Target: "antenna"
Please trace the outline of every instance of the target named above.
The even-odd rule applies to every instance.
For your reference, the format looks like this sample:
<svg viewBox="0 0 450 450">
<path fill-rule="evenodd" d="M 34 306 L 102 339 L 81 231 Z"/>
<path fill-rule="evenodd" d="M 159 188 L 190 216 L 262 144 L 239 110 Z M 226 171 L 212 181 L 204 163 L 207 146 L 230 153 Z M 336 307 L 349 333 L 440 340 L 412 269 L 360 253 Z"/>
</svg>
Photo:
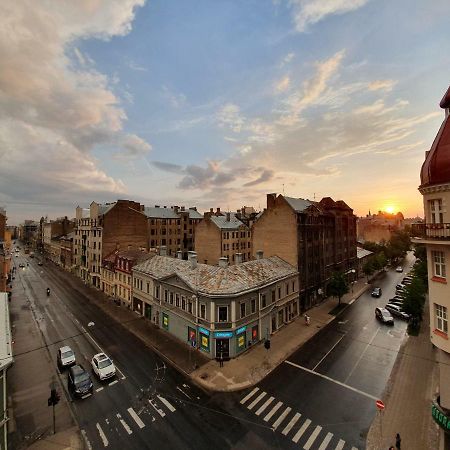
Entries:
<svg viewBox="0 0 450 450">
<path fill-rule="evenodd" d="M 283 189 L 283 195 L 284 197 L 285 193 L 284 185 L 285 187 L 284 183 L 282 184 L 283 188 L 282 191 Z"/>
</svg>

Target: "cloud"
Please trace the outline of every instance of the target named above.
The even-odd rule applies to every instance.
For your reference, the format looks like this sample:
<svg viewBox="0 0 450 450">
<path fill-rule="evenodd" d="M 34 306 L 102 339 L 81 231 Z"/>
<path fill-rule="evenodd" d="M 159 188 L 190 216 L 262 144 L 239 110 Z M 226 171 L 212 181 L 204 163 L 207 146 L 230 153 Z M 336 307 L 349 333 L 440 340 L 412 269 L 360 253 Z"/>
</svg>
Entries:
<svg viewBox="0 0 450 450">
<path fill-rule="evenodd" d="M 391 91 L 397 82 L 393 80 L 374 80 L 368 84 L 368 88 L 372 91 L 381 90 Z"/>
<path fill-rule="evenodd" d="M 242 129 L 245 119 L 240 114 L 240 110 L 238 106 L 232 103 L 226 103 L 217 114 L 217 119 L 220 126 L 226 126 L 235 132 L 239 133 Z"/>
<path fill-rule="evenodd" d="M 170 163 L 158 161 L 152 161 L 151 164 L 158 168 L 158 169 L 169 172 L 180 174 L 185 174 L 184 169 L 182 166 Z"/>
<path fill-rule="evenodd" d="M 343 14 L 357 9 L 365 5 L 369 0 L 290 0 L 289 3 L 293 13 L 293 17 L 297 32 L 305 32 L 310 24 L 312 25 L 322 20 L 326 17 L 332 15 Z"/>
<path fill-rule="evenodd" d="M 140 65 L 134 61 L 130 60 L 127 63 L 127 65 L 131 70 L 136 71 L 144 72 L 148 72 L 148 69 L 145 67 Z"/>
<path fill-rule="evenodd" d="M 168 100 L 170 105 L 175 108 L 179 108 L 186 104 L 186 97 L 184 94 L 180 93 L 175 93 L 171 91 L 168 87 L 164 85 L 162 88 L 162 93 L 164 98 Z"/>
<path fill-rule="evenodd" d="M 283 58 L 280 64 L 280 66 L 281 68 L 288 64 L 294 59 L 295 55 L 293 52 L 290 52 Z"/>
<path fill-rule="evenodd" d="M 285 91 L 289 88 L 290 84 L 290 77 L 287 75 L 286 75 L 275 83 L 275 92 L 280 93 L 281 93 Z"/>
<path fill-rule="evenodd" d="M 250 182 L 245 183 L 243 187 L 250 187 L 272 180 L 274 176 L 274 172 L 271 170 L 264 170 L 258 178 Z"/>
</svg>

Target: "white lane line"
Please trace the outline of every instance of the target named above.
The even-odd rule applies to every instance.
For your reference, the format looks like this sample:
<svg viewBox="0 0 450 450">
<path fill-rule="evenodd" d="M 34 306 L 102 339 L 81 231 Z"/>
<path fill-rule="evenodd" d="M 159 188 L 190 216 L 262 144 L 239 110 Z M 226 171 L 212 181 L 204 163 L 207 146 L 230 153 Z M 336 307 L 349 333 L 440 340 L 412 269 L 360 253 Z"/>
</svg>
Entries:
<svg viewBox="0 0 450 450">
<path fill-rule="evenodd" d="M 118 380 L 115 380 L 107 384 L 110 386 L 112 386 L 117 383 L 118 383 Z"/>
<path fill-rule="evenodd" d="M 296 413 L 289 423 L 282 431 L 282 432 L 283 435 L 287 435 L 291 430 L 295 424 L 299 419 L 301 416 L 301 414 L 300 413 Z"/>
<path fill-rule="evenodd" d="M 336 447 L 335 446 L 335 450 L 342 450 L 345 444 L 345 441 L 341 439 L 340 439 Z"/>
<path fill-rule="evenodd" d="M 83 437 L 88 450 L 92 450 L 92 446 L 89 440 L 88 439 L 86 431 L 83 429 L 81 429 L 81 432 Z"/>
<path fill-rule="evenodd" d="M 158 413 L 161 417 L 165 417 L 165 415 L 164 411 L 158 408 L 156 404 L 153 403 L 152 399 L 150 399 L 148 400 L 150 404 Z"/>
<path fill-rule="evenodd" d="M 95 392 L 99 392 L 103 390 L 104 388 L 105 387 L 100 387 L 96 389 Z"/>
<path fill-rule="evenodd" d="M 83 327 L 85 326 L 81 326 L 82 331 L 85 333 L 87 333 L 87 330 Z"/>
<path fill-rule="evenodd" d="M 117 413 L 116 416 L 119 420 L 124 428 L 127 432 L 128 434 L 132 434 L 132 431 L 126 422 L 124 421 L 119 413 Z"/>
<path fill-rule="evenodd" d="M 191 399 L 191 397 L 185 392 L 180 388 L 178 386 L 176 387 L 177 389 L 178 390 L 184 394 L 187 398 Z"/>
<path fill-rule="evenodd" d="M 130 415 L 134 420 L 139 427 L 141 429 L 145 427 L 145 425 L 144 423 L 133 409 L 131 407 L 127 409 L 127 410 Z"/>
<path fill-rule="evenodd" d="M 109 442 L 100 425 L 98 424 L 100 423 L 96 423 L 96 426 L 103 443 L 104 447 L 107 447 L 109 444 Z"/>
<path fill-rule="evenodd" d="M 299 440 L 302 436 L 308 427 L 310 425 L 311 421 L 310 419 L 306 419 L 302 426 L 292 439 L 293 442 L 298 443 Z"/>
<path fill-rule="evenodd" d="M 339 381 L 329 377 L 320 373 L 294 363 L 286 360 L 285 363 L 320 377 L 334 383 L 353 391 L 374 400 L 378 400 L 378 398 L 372 395 L 355 388 Z"/>
<path fill-rule="evenodd" d="M 359 450 L 355 447 L 351 447 L 353 448 L 350 450 Z"/>
<path fill-rule="evenodd" d="M 311 369 L 315 371 L 316 369 L 323 361 L 334 349 L 340 342 L 345 336 L 345 334 L 344 333 L 332 347 L 322 358 L 314 367 L 315 368 Z"/>
<path fill-rule="evenodd" d="M 159 395 L 157 395 L 158 399 L 172 412 L 176 411 L 176 408 L 171 405 L 170 402 L 163 397 Z"/>
<path fill-rule="evenodd" d="M 291 410 L 291 408 L 289 407 L 287 407 L 274 423 L 271 428 L 275 431 L 282 422 L 284 420 Z"/>
<path fill-rule="evenodd" d="M 247 402 L 258 390 L 259 392 L 259 387 L 255 387 L 252 391 L 243 398 L 240 402 L 240 404 L 243 404 Z"/>
<path fill-rule="evenodd" d="M 316 426 L 316 427 L 306 443 L 303 448 L 305 450 L 309 450 L 319 434 L 322 429 L 322 427 L 320 426 Z"/>
<path fill-rule="evenodd" d="M 333 436 L 333 435 L 334 434 L 329 432 L 324 439 L 321 444 L 318 450 L 326 450 L 327 447 Z"/>
<path fill-rule="evenodd" d="M 271 418 L 278 410 L 281 406 L 282 406 L 283 402 L 279 401 L 265 417 L 264 416 L 264 421 L 267 422 L 271 419 Z"/>
<path fill-rule="evenodd" d="M 369 347 L 372 343 L 376 337 L 381 328 L 379 326 L 377 330 L 371 339 L 370 341 L 366 346 L 358 359 L 347 377 L 344 382 L 344 383 L 348 383 L 347 382 L 353 373 L 354 371 L 361 361 L 361 360 Z"/>
<path fill-rule="evenodd" d="M 275 398 L 271 396 L 256 412 L 255 414 L 258 416 L 263 412 L 274 399 Z"/>
<path fill-rule="evenodd" d="M 247 407 L 250 411 L 264 396 L 268 395 L 263 391 L 257 398 L 253 400 L 253 402 L 248 405 Z"/>
</svg>

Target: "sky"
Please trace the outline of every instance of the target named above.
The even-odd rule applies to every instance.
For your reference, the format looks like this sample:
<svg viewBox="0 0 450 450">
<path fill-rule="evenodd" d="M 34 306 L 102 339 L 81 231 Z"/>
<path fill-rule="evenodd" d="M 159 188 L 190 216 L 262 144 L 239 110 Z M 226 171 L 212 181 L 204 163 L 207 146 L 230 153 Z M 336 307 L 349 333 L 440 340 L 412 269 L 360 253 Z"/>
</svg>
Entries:
<svg viewBox="0 0 450 450">
<path fill-rule="evenodd" d="M 449 0 L 182 0 L 3 0 L 0 7 L 0 204 L 6 208 L 9 224 L 42 217 L 74 216 L 76 205 L 87 207 L 92 201 L 105 202 L 128 198 L 146 204 L 196 206 L 201 211 L 219 207 L 223 210 L 236 210 L 244 205 L 265 208 L 267 192 L 318 200 L 325 196 L 344 201 L 359 215 L 390 208 L 409 217 L 423 214 L 422 198 L 417 189 L 420 182 L 420 167 L 445 115 L 438 103 L 450 84 L 450 54 L 448 50 L 450 6 Z"/>
</svg>

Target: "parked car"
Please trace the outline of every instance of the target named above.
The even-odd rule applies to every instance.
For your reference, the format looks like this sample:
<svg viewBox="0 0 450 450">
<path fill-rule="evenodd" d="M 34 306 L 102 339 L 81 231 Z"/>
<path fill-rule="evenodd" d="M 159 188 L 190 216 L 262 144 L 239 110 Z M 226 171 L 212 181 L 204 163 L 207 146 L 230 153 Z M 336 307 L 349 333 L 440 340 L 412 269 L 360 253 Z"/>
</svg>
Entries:
<svg viewBox="0 0 450 450">
<path fill-rule="evenodd" d="M 403 289 L 407 286 L 404 284 L 400 283 L 396 285 L 396 289 Z"/>
<path fill-rule="evenodd" d="M 57 358 L 58 365 L 62 368 L 67 367 L 73 365 L 76 361 L 75 354 L 72 349 L 68 346 L 64 346 L 58 349 Z"/>
<path fill-rule="evenodd" d="M 389 303 L 387 304 L 394 305 L 401 307 L 403 306 L 403 301 L 399 300 L 391 299 L 387 302 Z"/>
<path fill-rule="evenodd" d="M 403 267 L 402 266 L 398 266 L 396 269 L 396 272 L 400 272 L 399 273 L 403 272 Z"/>
<path fill-rule="evenodd" d="M 21 263 L 19 264 L 19 268 L 25 268 L 25 264 Z"/>
<path fill-rule="evenodd" d="M 390 304 L 387 304 L 385 308 L 394 316 L 398 317 L 404 320 L 409 320 L 410 316 L 405 312 L 402 310 L 401 306 L 394 305 Z"/>
<path fill-rule="evenodd" d="M 393 325 L 394 321 L 392 316 L 390 312 L 386 309 L 381 307 L 376 307 L 375 310 L 375 315 L 377 319 L 383 323 L 390 324 L 388 325 Z"/>
<path fill-rule="evenodd" d="M 103 353 L 95 354 L 92 359 L 91 364 L 94 372 L 100 380 L 104 380 L 116 376 L 116 369 L 114 364 L 112 360 L 108 356 Z"/>
<path fill-rule="evenodd" d="M 378 298 L 381 297 L 382 293 L 382 289 L 380 287 L 376 287 L 372 289 L 371 296 L 374 297 Z"/>
<path fill-rule="evenodd" d="M 404 277 L 401 283 L 402 284 L 407 284 L 412 282 L 413 280 L 413 278 L 411 277 Z"/>
<path fill-rule="evenodd" d="M 39 261 L 38 264 L 40 266 L 44 265 L 43 264 L 42 261 Z"/>
<path fill-rule="evenodd" d="M 82 365 L 74 365 L 69 369 L 68 378 L 68 388 L 75 396 L 83 398 L 92 395 L 93 391 L 93 384 L 89 374 L 83 367 Z"/>
</svg>

